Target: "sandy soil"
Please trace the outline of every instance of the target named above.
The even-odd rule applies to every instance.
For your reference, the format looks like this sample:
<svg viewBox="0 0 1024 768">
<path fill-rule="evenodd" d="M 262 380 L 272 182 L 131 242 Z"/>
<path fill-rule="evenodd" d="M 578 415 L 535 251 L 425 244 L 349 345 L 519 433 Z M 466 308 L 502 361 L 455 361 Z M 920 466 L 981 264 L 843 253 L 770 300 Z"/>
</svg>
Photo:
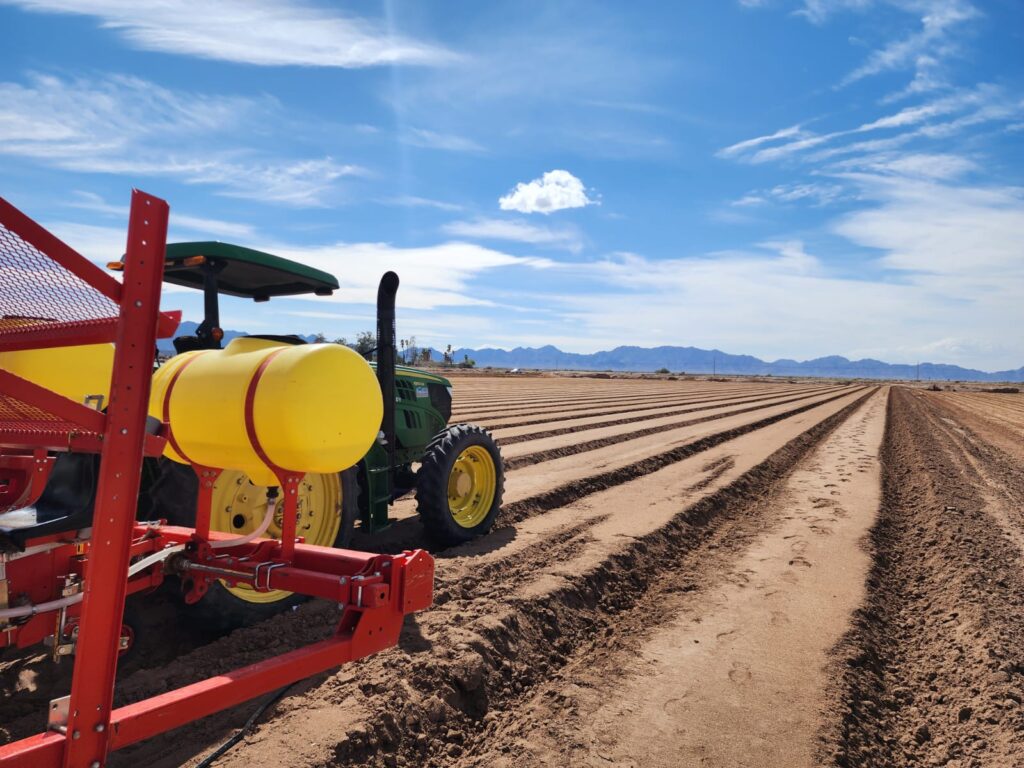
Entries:
<svg viewBox="0 0 1024 768">
<path fill-rule="evenodd" d="M 1024 498 L 1015 446 L 1024 424 L 1014 401 L 975 402 L 965 394 L 825 384 L 474 376 L 454 381 L 459 413 L 493 429 L 510 459 L 504 512 L 489 537 L 437 554 L 436 605 L 408 621 L 398 648 L 295 686 L 217 766 L 472 765 L 895 765 L 1006 766 L 1022 764 L 1021 682 L 1024 669 L 1024 573 L 1021 569 Z M 152 599 L 142 652 L 123 668 L 117 698 L 134 700 L 313 641 L 327 634 L 337 610 L 319 602 L 220 638 L 177 624 L 170 598 Z M 70 665 L 55 669 L 35 655 L 22 652 L 0 660 L 0 734 L 13 739 L 39 728 L 41 704 L 66 689 Z M 111 765 L 193 765 L 243 723 L 258 705 L 254 701 L 114 756 Z M 389 551 L 425 542 L 410 502 L 401 502 L 389 532 L 359 545 Z"/>
</svg>

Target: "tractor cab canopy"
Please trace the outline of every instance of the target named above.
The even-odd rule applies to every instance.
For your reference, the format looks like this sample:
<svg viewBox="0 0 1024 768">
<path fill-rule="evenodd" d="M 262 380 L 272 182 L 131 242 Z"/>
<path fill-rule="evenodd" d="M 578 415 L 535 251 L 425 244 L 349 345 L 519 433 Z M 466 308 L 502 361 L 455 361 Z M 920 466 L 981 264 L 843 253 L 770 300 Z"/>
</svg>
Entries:
<svg viewBox="0 0 1024 768">
<path fill-rule="evenodd" d="M 167 245 L 163 280 L 167 283 L 203 290 L 204 296 L 204 317 L 194 336 L 183 336 L 174 340 L 176 350 L 180 352 L 196 349 L 219 348 L 223 333 L 219 321 L 219 294 L 225 294 L 261 302 L 274 297 L 313 294 L 320 296 L 331 295 L 339 286 L 337 279 L 330 274 L 306 265 L 254 249 L 216 241 L 172 243 Z M 111 262 L 108 267 L 115 270 L 123 268 L 121 262 Z"/>
<path fill-rule="evenodd" d="M 267 253 L 236 245 L 214 241 L 167 244 L 164 277 L 164 282 L 204 290 L 207 274 L 212 273 L 216 276 L 217 292 L 265 302 L 273 297 L 308 294 L 330 295 L 340 287 L 335 277 L 318 269 Z"/>
</svg>

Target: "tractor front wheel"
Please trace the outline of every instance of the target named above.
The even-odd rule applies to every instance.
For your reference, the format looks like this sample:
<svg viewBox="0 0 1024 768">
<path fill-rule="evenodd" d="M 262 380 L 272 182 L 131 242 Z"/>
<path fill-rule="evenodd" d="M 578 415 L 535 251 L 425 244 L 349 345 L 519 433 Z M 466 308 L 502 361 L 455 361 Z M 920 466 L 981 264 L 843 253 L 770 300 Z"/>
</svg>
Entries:
<svg viewBox="0 0 1024 768">
<path fill-rule="evenodd" d="M 488 532 L 493 525 L 501 506 L 503 489 L 503 466 L 499 449 L 491 435 L 478 425 L 452 425 L 434 438 L 425 451 L 417 477 L 416 494 L 418 512 L 429 536 L 441 547 L 450 547 L 463 543 Z"/>
</svg>

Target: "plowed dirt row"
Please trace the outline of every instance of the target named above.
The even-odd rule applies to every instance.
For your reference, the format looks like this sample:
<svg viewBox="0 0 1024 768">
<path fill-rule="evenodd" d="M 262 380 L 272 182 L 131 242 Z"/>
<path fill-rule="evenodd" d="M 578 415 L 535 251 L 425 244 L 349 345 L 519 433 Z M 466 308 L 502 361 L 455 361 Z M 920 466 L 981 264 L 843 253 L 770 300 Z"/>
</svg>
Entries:
<svg viewBox="0 0 1024 768">
<path fill-rule="evenodd" d="M 453 416 L 460 421 L 490 419 L 523 415 L 535 415 L 572 412 L 580 412 L 603 406 L 621 407 L 625 405 L 634 406 L 646 405 L 651 406 L 674 401 L 680 396 L 677 392 L 661 392 L 663 393 L 625 397 L 613 395 L 585 402 L 576 399 L 539 406 L 530 406 L 513 403 L 485 409 L 469 410 L 453 409 Z M 719 395 L 704 393 L 700 394 L 687 392 L 687 402 L 700 403 L 720 396 Z"/>
<path fill-rule="evenodd" d="M 803 450 L 841 422 L 866 394 L 858 391 L 781 419 L 756 434 L 747 434 L 717 446 L 706 455 L 692 456 L 510 527 L 499 528 L 489 537 L 439 559 L 436 606 L 411 621 L 400 648 L 318 680 L 281 704 L 271 722 L 261 727 L 249 742 L 223 758 L 222 765 L 329 765 L 366 762 L 389 765 L 400 756 L 414 765 L 426 756 L 435 761 L 452 759 L 487 734 L 502 713 L 515 707 L 526 693 L 615 626 L 615 616 L 637 603 L 656 574 L 672 571 L 672 560 L 742 492 L 757 495 Z M 151 685 L 181 681 L 183 675 L 227 668 L 237 652 L 251 660 L 254 647 L 278 652 L 297 640 L 295 623 L 304 627 L 299 636 L 319 637 L 335 612 L 326 606 L 304 605 L 300 620 L 285 616 L 200 649 L 174 666 L 131 677 L 122 688 L 129 696 L 141 695 Z M 122 756 L 123 764 L 171 765 L 222 734 L 248 712 L 217 717 L 188 730 L 188 747 L 179 740 L 170 756 L 166 740 Z M 634 499 L 646 499 L 638 509 Z"/>
<path fill-rule="evenodd" d="M 884 494 L 879 522 L 873 531 L 871 543 L 875 557 L 867 601 L 837 658 L 836 714 L 822 741 L 833 762 L 841 766 L 943 765 L 952 767 L 1003 768 L 1024 765 L 1024 573 L 1020 531 L 1024 530 L 1024 484 L 1019 461 L 992 445 L 985 429 L 972 429 L 960 421 L 940 397 L 898 388 L 890 402 L 888 434 L 883 448 Z"/>
<path fill-rule="evenodd" d="M 455 402 L 470 405 L 502 442 L 509 461 L 504 510 L 489 536 L 437 554 L 435 605 L 408 619 L 397 648 L 294 686 L 216 766 L 629 766 L 1007 766 L 1024 764 L 1024 477 L 1016 402 L 894 388 L 679 381 L 455 378 Z M 164 615 L 159 655 L 127 664 L 118 686 L 118 702 L 134 701 L 326 637 L 338 615 L 335 606 L 314 602 L 224 637 L 175 631 Z M 64 692 L 68 676 L 38 656 L 24 653 L 0 661 L 0 734 L 13 739 L 39 729 L 43 702 Z M 113 756 L 113 767 L 194 765 L 244 723 L 260 702 L 254 701 Z M 390 551 L 426 543 L 410 499 L 395 506 L 397 521 L 383 537 L 358 537 L 357 547 Z"/>
<path fill-rule="evenodd" d="M 758 390 L 751 390 L 745 392 L 711 398 L 705 397 L 695 398 L 681 393 L 678 400 L 659 402 L 654 405 L 634 404 L 621 404 L 608 408 L 587 408 L 575 409 L 567 408 L 553 415 L 541 415 L 531 414 L 506 417 L 488 417 L 477 420 L 494 429 L 518 427 L 529 427 L 542 424 L 547 425 L 575 419 L 632 413 L 659 411 L 663 414 L 676 407 L 687 406 L 702 407 L 709 402 L 725 403 L 748 399 L 755 395 L 762 396 L 774 396 L 775 392 L 765 395 Z M 824 387 L 789 391 L 824 391 Z"/>
<path fill-rule="evenodd" d="M 534 435 L 532 440 L 515 443 L 507 448 L 502 443 L 502 451 L 510 468 L 527 465 L 542 460 L 584 452 L 593 448 L 731 416 L 753 412 L 777 406 L 815 399 L 815 395 L 800 395 L 796 396 L 773 398 L 755 403 L 724 406 L 710 405 L 698 411 L 693 411 L 681 418 L 677 415 L 644 418 L 611 425 L 586 425 L 552 436 L 541 434 Z"/>
<path fill-rule="evenodd" d="M 797 392 L 792 390 L 765 395 L 725 398 L 685 407 L 658 407 L 649 409 L 616 411 L 612 413 L 619 418 L 608 419 L 607 414 L 590 415 L 544 423 L 544 426 L 530 425 L 490 428 L 492 435 L 504 446 L 513 445 L 520 442 L 563 434 L 585 428 L 595 428 L 615 426 L 653 417 L 674 416 L 689 413 L 695 413 L 716 405 L 721 407 L 754 403 L 783 398 L 787 396 L 807 395 L 835 388 L 808 389 Z"/>
<path fill-rule="evenodd" d="M 765 494 L 742 508 L 743 519 L 722 525 L 706 545 L 682 561 L 683 574 L 668 579 L 646 597 L 659 622 L 565 667 L 558 679 L 542 685 L 479 751 L 461 761 L 463 765 L 636 765 L 673 767 L 687 765 L 746 766 L 814 766 L 814 746 L 827 686 L 824 670 L 830 649 L 846 631 L 850 614 L 859 606 L 869 559 L 857 544 L 873 522 L 879 500 L 879 448 L 884 427 L 886 395 L 879 391 L 796 465 L 786 480 L 764 488 Z"/>
</svg>

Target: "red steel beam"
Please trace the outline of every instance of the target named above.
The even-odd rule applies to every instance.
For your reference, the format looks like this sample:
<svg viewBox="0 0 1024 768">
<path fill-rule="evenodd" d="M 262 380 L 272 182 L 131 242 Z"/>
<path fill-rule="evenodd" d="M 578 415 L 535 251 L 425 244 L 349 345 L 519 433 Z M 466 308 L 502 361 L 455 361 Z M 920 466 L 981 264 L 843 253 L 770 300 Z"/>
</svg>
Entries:
<svg viewBox="0 0 1024 768">
<path fill-rule="evenodd" d="M 167 202 L 133 189 L 122 289 L 120 293 L 120 321 L 116 342 L 113 375 L 100 468 L 76 662 L 73 673 L 70 700 L 64 768 L 98 768 L 106 763 L 119 640 L 127 585 L 126 580 L 140 477 L 151 379 L 153 349 L 155 345 L 169 209 Z"/>
</svg>

